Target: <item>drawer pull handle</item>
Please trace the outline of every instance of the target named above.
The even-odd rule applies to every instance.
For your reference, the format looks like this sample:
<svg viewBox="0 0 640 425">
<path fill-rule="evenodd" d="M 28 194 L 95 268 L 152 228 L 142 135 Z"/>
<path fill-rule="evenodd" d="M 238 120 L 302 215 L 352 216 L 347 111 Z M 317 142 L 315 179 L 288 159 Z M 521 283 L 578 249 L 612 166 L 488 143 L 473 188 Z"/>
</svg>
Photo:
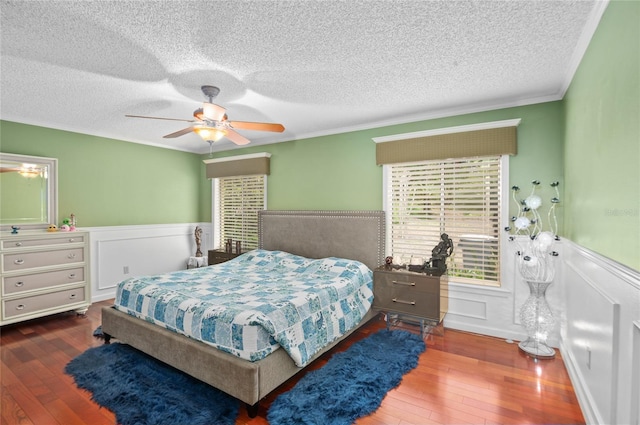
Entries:
<svg viewBox="0 0 640 425">
<path fill-rule="evenodd" d="M 76 240 L 73 238 L 69 238 L 69 242 L 72 243 Z"/>
<path fill-rule="evenodd" d="M 76 294 L 70 294 L 69 298 L 71 299 L 75 299 L 76 298 Z"/>
<path fill-rule="evenodd" d="M 74 273 L 70 273 L 72 274 L 69 274 L 68 278 L 71 279 L 75 278 L 76 274 Z"/>
<path fill-rule="evenodd" d="M 22 287 L 24 286 L 24 282 L 23 281 L 19 281 L 15 283 L 15 286 L 18 287 Z"/>
<path fill-rule="evenodd" d="M 416 286 L 415 282 L 406 282 L 396 281 L 392 281 L 393 284 L 409 286 Z"/>
<path fill-rule="evenodd" d="M 400 300 L 395 298 L 391 300 L 395 303 L 398 303 L 410 305 L 414 305 L 416 304 L 415 301 L 410 301 Z"/>
<path fill-rule="evenodd" d="M 14 264 L 18 265 L 22 265 L 24 264 L 24 260 L 22 259 L 16 259 L 18 260 L 14 260 Z"/>
<path fill-rule="evenodd" d="M 16 306 L 16 310 L 22 310 L 26 307 L 25 306 L 24 304 L 21 304 Z"/>
<path fill-rule="evenodd" d="M 17 242 L 16 241 L 15 246 L 20 247 L 22 246 L 22 242 Z"/>
<path fill-rule="evenodd" d="M 73 259 L 77 256 L 76 255 L 75 253 L 71 253 L 69 254 L 68 255 L 68 259 Z"/>
</svg>

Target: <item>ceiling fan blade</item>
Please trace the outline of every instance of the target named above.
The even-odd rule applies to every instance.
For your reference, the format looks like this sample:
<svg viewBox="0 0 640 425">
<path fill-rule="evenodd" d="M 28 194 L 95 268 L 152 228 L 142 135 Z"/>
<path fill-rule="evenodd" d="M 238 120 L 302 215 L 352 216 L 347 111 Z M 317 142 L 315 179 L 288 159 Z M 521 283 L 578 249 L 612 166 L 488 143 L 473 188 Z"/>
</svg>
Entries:
<svg viewBox="0 0 640 425">
<path fill-rule="evenodd" d="M 189 133 L 193 131 L 194 127 L 188 127 L 170 134 L 163 136 L 163 138 L 175 138 Z"/>
<path fill-rule="evenodd" d="M 218 105 L 212 103 L 204 102 L 203 105 L 203 113 L 205 118 L 209 120 L 216 121 L 221 121 L 225 115 L 226 109 Z"/>
<path fill-rule="evenodd" d="M 226 134 L 225 137 L 227 138 L 237 145 L 245 145 L 251 142 L 250 141 L 249 139 L 248 139 L 231 129 L 228 129 Z"/>
<path fill-rule="evenodd" d="M 233 127 L 237 129 L 252 130 L 259 131 L 282 132 L 285 130 L 284 126 L 280 124 L 274 123 L 248 122 L 244 121 L 230 121 L 229 124 Z"/>
<path fill-rule="evenodd" d="M 126 117 L 141 118 L 149 119 L 166 120 L 175 121 L 190 122 L 194 122 L 193 120 L 183 119 L 170 118 L 160 117 L 145 116 L 135 115 L 128 115 L 128 114 L 124 116 Z"/>
</svg>

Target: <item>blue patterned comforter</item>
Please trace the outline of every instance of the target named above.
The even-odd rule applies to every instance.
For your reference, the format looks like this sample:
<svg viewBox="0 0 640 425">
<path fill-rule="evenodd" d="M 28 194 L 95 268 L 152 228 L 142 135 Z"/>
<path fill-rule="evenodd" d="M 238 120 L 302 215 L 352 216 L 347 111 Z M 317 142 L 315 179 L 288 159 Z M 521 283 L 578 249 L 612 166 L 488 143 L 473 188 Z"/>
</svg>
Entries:
<svg viewBox="0 0 640 425">
<path fill-rule="evenodd" d="M 148 277 L 131 278 L 118 284 L 115 303 L 117 309 L 174 331 L 202 341 L 219 349 L 251 361 L 262 359 L 280 347 L 286 350 L 299 367 L 306 365 L 313 355 L 357 325 L 369 309 L 373 301 L 372 282 L 372 271 L 360 262 L 340 258 L 310 259 L 279 251 L 253 250 L 223 264 Z"/>
</svg>

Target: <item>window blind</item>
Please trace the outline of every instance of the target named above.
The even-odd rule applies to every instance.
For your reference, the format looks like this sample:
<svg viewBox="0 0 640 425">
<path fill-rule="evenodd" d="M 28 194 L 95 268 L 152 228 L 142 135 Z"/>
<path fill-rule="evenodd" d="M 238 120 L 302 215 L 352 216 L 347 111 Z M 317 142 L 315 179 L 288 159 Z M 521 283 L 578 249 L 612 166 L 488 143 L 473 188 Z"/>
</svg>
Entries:
<svg viewBox="0 0 640 425">
<path fill-rule="evenodd" d="M 499 241 L 501 194 L 501 165 L 500 156 L 487 157 L 462 158 L 390 164 L 387 175 L 387 199 L 391 214 L 389 243 L 394 258 L 422 257 L 426 261 L 431 258 L 433 248 L 439 243 L 441 234 L 446 233 L 454 243 L 454 251 L 448 261 L 449 276 L 456 276 L 458 281 L 489 285 L 499 285 Z"/>
<path fill-rule="evenodd" d="M 224 241 L 230 238 L 234 241 L 241 241 L 243 251 L 258 248 L 258 211 L 265 209 L 265 175 L 229 177 L 219 178 L 218 195 L 219 233 L 220 237 L 219 246 L 224 246 Z"/>
</svg>

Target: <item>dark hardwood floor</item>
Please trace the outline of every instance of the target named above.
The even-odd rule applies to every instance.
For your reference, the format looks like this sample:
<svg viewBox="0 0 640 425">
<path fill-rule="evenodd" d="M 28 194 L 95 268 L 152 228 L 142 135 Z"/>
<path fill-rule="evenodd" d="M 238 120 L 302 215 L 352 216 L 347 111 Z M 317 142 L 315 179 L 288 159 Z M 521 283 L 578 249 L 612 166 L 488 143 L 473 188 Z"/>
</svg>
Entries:
<svg viewBox="0 0 640 425">
<path fill-rule="evenodd" d="M 388 393 L 381 406 L 375 413 L 356 422 L 360 425 L 484 424 L 585 424 L 584 419 L 562 360 L 558 353 L 555 359 L 536 361 L 520 352 L 516 344 L 510 344 L 500 339 L 445 329 L 442 336 L 429 335 L 427 349 L 420 358 L 418 367 L 406 375 L 400 385 Z M 91 335 L 100 322 L 100 308 L 111 303 L 105 301 L 92 305 L 85 317 L 64 313 L 19 324 L 5 326 L 0 329 L 1 375 L 1 424 L 114 425 L 114 414 L 90 401 L 90 394 L 76 388 L 71 377 L 64 374 L 63 369 L 70 360 L 88 348 L 103 343 Z M 266 409 L 275 396 L 295 385 L 296 377 L 285 384 L 262 402 L 257 417 L 250 420 L 243 407 L 236 424 L 266 424 Z M 375 320 L 334 349 L 343 351 L 350 344 L 384 326 L 382 320 Z M 330 352 L 310 367 L 317 368 L 328 360 Z"/>
</svg>

